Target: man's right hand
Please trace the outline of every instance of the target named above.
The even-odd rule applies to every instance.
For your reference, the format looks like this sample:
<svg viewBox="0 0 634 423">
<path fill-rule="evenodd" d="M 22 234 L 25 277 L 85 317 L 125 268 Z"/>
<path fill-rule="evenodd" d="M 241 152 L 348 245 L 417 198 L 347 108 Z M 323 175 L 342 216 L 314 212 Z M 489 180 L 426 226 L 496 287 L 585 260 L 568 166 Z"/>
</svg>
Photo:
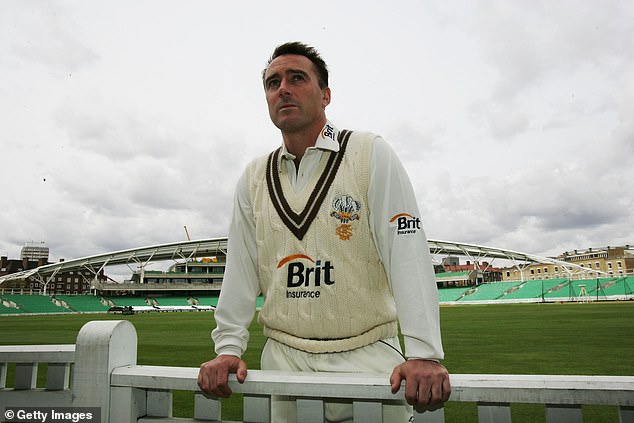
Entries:
<svg viewBox="0 0 634 423">
<path fill-rule="evenodd" d="M 243 383 L 247 375 L 247 364 L 237 356 L 229 355 L 220 355 L 215 358 L 202 364 L 199 371 L 198 378 L 198 387 L 205 393 L 220 398 L 228 398 L 232 393 L 228 383 L 228 374 L 235 373 L 239 383 Z"/>
</svg>

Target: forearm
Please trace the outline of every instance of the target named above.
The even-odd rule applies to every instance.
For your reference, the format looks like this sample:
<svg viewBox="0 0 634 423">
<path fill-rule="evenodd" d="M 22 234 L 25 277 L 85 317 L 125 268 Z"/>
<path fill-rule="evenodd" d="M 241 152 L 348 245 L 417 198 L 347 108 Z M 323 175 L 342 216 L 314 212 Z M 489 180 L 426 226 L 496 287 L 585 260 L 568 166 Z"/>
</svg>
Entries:
<svg viewBox="0 0 634 423">
<path fill-rule="evenodd" d="M 431 261 L 425 239 L 424 248 L 407 249 L 414 256 L 406 260 L 400 259 L 392 262 L 392 288 L 399 318 L 401 332 L 404 339 L 405 353 L 408 358 L 420 358 L 441 360 L 444 356 L 441 340 L 439 314 L 438 295 Z M 402 257 L 406 252 L 400 251 L 399 246 L 395 246 L 393 252 Z M 422 239 L 426 238 L 422 233 Z"/>
<path fill-rule="evenodd" d="M 228 354 L 240 357 L 246 349 L 249 338 L 248 328 L 254 316 L 259 287 L 257 273 L 257 253 L 253 234 L 255 230 L 249 201 L 243 177 L 237 185 L 232 222 L 230 226 L 227 253 L 227 259 L 221 292 L 215 313 L 216 327 L 212 332 L 212 336 L 217 354 Z"/>
<path fill-rule="evenodd" d="M 433 268 L 420 213 L 410 181 L 402 165 L 389 146 L 381 139 L 377 139 L 374 144 L 371 165 L 371 176 L 368 194 L 369 207 L 372 211 L 371 225 L 376 245 L 383 262 L 394 297 L 401 329 L 404 338 L 406 355 L 413 358 L 442 359 L 443 355 L 440 333 L 438 297 Z"/>
</svg>

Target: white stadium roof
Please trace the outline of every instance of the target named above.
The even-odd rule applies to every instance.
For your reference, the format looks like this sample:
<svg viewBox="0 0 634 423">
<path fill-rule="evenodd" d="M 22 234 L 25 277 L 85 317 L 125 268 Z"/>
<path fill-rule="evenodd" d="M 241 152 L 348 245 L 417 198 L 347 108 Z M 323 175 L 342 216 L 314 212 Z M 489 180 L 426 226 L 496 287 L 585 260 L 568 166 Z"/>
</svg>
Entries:
<svg viewBox="0 0 634 423">
<path fill-rule="evenodd" d="M 186 261 L 194 258 L 217 255 L 219 252 L 226 253 L 227 247 L 227 237 L 222 237 L 148 246 L 106 253 L 49 264 L 32 269 L 7 275 L 0 276 L 0 283 L 11 280 L 21 280 L 33 276 L 39 278 L 43 281 L 52 277 L 58 273 L 81 270 L 87 270 L 96 275 L 107 266 L 135 264 L 140 267 L 144 267 L 151 262 L 171 260 L 178 261 Z M 428 245 L 432 256 L 442 255 L 447 256 L 455 255 L 468 257 L 476 263 L 484 260 L 501 259 L 508 260 L 515 263 L 545 263 L 558 264 L 569 271 L 588 270 L 574 264 L 536 255 L 493 247 L 449 241 L 432 240 L 428 239 Z"/>
</svg>

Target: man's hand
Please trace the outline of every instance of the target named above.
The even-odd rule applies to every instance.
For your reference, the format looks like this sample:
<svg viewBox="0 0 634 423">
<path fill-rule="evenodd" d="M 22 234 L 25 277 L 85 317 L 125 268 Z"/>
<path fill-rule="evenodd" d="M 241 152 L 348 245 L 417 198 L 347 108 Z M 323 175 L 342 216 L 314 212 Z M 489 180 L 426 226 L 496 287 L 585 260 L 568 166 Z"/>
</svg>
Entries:
<svg viewBox="0 0 634 423">
<path fill-rule="evenodd" d="M 233 393 L 228 385 L 228 377 L 229 373 L 235 373 L 239 383 L 243 383 L 247 375 L 247 364 L 237 356 L 227 355 L 220 355 L 215 358 L 202 364 L 199 371 L 198 378 L 198 385 L 203 392 L 214 396 L 218 398 L 227 398 Z"/>
<path fill-rule="evenodd" d="M 408 404 L 413 405 L 417 412 L 422 412 L 427 410 L 432 411 L 441 408 L 444 402 L 448 401 L 451 391 L 451 387 L 448 373 L 445 367 L 435 361 L 419 359 L 411 359 L 395 367 L 390 379 L 392 393 L 396 393 L 400 388 L 402 380 L 406 380 L 405 389 L 405 397 Z"/>
</svg>

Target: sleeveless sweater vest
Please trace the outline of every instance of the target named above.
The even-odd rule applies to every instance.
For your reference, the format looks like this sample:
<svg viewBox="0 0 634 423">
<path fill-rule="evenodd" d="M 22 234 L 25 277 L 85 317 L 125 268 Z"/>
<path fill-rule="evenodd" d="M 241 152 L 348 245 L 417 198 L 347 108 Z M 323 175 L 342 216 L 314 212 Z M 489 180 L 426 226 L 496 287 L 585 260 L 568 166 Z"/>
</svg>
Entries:
<svg viewBox="0 0 634 423">
<path fill-rule="evenodd" d="M 339 138 L 340 148 L 338 152 L 324 151 L 316 172 L 301 193 L 295 193 L 290 185 L 285 166 L 279 166 L 281 148 L 251 163 L 247 169 L 247 185 L 255 220 L 260 288 L 265 298 L 259 317 L 266 336 L 297 349 L 313 353 L 348 351 L 397 334 L 397 319 L 395 303 L 389 288 L 386 274 L 373 241 L 368 219 L 367 194 L 369 182 L 369 161 L 374 134 L 341 131 Z"/>
</svg>

